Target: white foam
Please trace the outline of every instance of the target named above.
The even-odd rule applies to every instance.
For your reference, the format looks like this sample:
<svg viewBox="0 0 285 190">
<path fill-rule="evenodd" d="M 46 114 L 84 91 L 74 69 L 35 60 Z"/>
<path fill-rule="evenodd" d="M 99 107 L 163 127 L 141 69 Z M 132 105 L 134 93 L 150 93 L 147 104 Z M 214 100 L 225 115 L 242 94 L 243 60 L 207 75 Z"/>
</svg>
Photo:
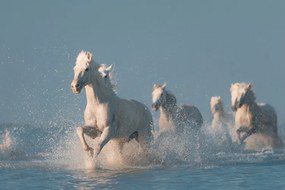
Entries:
<svg viewBox="0 0 285 190">
<path fill-rule="evenodd" d="M 58 128 L 54 131 L 50 130 L 50 134 L 43 134 L 40 130 L 41 136 L 35 133 L 35 137 L 40 138 L 49 149 L 43 149 L 39 152 L 34 153 L 36 157 L 30 153 L 24 154 L 29 149 L 22 149 L 23 153 L 20 154 L 19 148 L 25 147 L 25 142 L 30 139 L 20 139 L 20 135 L 15 139 L 10 133 L 10 137 L 13 141 L 13 147 L 5 153 L 0 153 L 0 157 L 6 155 L 7 159 L 11 157 L 17 157 L 25 160 L 25 164 L 44 167 L 49 167 L 62 168 L 76 170 L 112 169 L 112 170 L 132 168 L 174 167 L 184 165 L 191 167 L 210 167 L 214 165 L 226 164 L 244 162 L 258 162 L 278 159 L 285 160 L 285 150 L 281 149 L 276 151 L 265 149 L 259 152 L 245 151 L 243 146 L 233 143 L 230 136 L 221 137 L 220 133 L 212 133 L 210 125 L 204 125 L 199 134 L 162 134 L 156 133 L 154 140 L 146 150 L 134 139 L 129 142 L 124 144 L 121 149 L 115 141 L 110 141 L 103 149 L 97 159 L 93 159 L 83 150 L 74 128 L 68 124 L 57 122 L 63 129 L 61 133 L 58 126 L 53 126 Z M 88 145 L 94 146 L 94 140 L 87 137 Z M 5 162 L 1 162 L 0 167 L 6 167 Z M 22 129 L 25 130 L 32 130 L 36 133 L 37 129 Z M 14 152 L 14 156 L 9 153 Z"/>
</svg>

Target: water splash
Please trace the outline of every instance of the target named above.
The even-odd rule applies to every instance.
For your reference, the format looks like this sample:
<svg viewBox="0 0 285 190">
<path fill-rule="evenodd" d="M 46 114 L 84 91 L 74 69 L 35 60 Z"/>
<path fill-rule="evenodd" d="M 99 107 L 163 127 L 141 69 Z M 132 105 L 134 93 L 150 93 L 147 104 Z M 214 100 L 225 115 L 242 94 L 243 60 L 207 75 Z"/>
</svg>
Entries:
<svg viewBox="0 0 285 190">
<path fill-rule="evenodd" d="M 8 129 L 5 129 L 3 134 L 2 137 L 2 143 L 0 145 L 0 158 L 3 159 L 8 158 L 12 148 L 13 142 L 10 132 Z"/>
<path fill-rule="evenodd" d="M 212 132 L 209 125 L 204 125 L 201 131 L 197 134 L 193 133 L 174 134 L 168 133 L 160 134 L 156 132 L 154 140 L 147 148 L 141 147 L 139 143 L 134 139 L 126 143 L 120 148 L 115 141 L 109 142 L 103 149 L 96 161 L 83 151 L 79 140 L 76 134 L 75 129 L 76 124 L 65 120 L 61 120 L 44 126 L 18 125 L 12 124 L 0 125 L 0 130 L 2 133 L 2 140 L 8 145 L 6 150 L 0 152 L 1 161 L 0 167 L 35 167 L 62 168 L 76 170 L 110 169 L 114 170 L 132 168 L 174 167 L 180 166 L 195 167 L 207 167 L 230 164 L 279 160 L 285 160 L 285 149 L 271 150 L 264 150 L 259 152 L 245 151 L 243 147 L 233 142 L 230 136 L 226 135 L 221 137 L 221 134 Z M 94 140 L 86 138 L 91 147 L 95 144 Z M 5 130 L 10 131 L 5 134 Z"/>
</svg>

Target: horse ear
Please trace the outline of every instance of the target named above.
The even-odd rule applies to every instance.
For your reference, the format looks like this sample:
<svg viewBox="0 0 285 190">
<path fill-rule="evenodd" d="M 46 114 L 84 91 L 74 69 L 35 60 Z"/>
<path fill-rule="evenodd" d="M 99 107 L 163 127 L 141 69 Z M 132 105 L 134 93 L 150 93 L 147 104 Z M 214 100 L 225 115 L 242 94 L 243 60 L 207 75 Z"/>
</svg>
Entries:
<svg viewBox="0 0 285 190">
<path fill-rule="evenodd" d="M 166 81 L 161 87 L 164 89 L 167 85 Z"/>
<path fill-rule="evenodd" d="M 249 91 L 252 87 L 252 84 L 250 82 L 247 86 L 247 88 Z"/>
<path fill-rule="evenodd" d="M 91 62 L 92 58 L 92 53 L 88 51 L 87 54 L 87 58 L 88 62 Z"/>
<path fill-rule="evenodd" d="M 114 65 L 110 65 L 110 66 L 106 68 L 106 71 L 110 72 L 112 70 L 113 66 Z"/>
</svg>

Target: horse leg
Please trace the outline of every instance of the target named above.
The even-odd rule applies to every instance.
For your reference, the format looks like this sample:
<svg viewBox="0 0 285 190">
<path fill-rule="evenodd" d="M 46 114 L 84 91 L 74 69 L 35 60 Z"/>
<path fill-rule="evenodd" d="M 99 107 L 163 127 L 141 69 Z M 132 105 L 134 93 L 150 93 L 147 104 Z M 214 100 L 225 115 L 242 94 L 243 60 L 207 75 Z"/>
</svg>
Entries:
<svg viewBox="0 0 285 190">
<path fill-rule="evenodd" d="M 238 136 L 239 139 L 242 144 L 244 140 L 248 137 L 254 133 L 256 133 L 256 127 L 254 126 L 249 129 L 246 127 L 241 127 L 237 130 Z M 240 133 L 242 132 L 246 133 L 241 137 Z"/>
<path fill-rule="evenodd" d="M 135 139 L 138 143 L 138 138 L 139 136 L 138 131 L 136 131 L 130 135 L 127 141 L 128 142 L 132 140 L 133 139 Z"/>
<path fill-rule="evenodd" d="M 92 148 L 89 147 L 85 139 L 84 134 L 85 134 L 89 136 L 94 139 L 95 138 L 97 137 L 99 133 L 96 129 L 96 128 L 88 126 L 80 126 L 82 127 L 78 127 L 76 131 L 77 131 L 77 135 L 78 135 L 82 145 L 83 149 L 83 150 L 88 151 L 92 151 Z"/>
<path fill-rule="evenodd" d="M 86 141 L 84 137 L 84 130 L 83 129 L 85 128 L 81 127 L 77 127 L 76 131 L 79 138 L 81 142 L 83 150 L 88 151 L 90 149 L 87 143 L 86 142 Z"/>
<path fill-rule="evenodd" d="M 105 127 L 101 135 L 98 143 L 96 144 L 95 144 L 93 152 L 93 156 L 96 157 L 98 156 L 102 149 L 109 141 L 112 137 L 114 131 L 113 127 L 114 129 L 113 125 L 112 127 L 110 126 L 106 126 L 108 127 Z"/>
<path fill-rule="evenodd" d="M 242 136 L 241 141 L 242 142 L 251 135 L 255 133 L 256 133 L 257 130 L 256 127 L 252 126 L 254 127 L 249 128 L 251 129 L 246 130 L 244 135 Z"/>
<path fill-rule="evenodd" d="M 246 132 L 248 129 L 248 128 L 244 126 L 240 126 L 236 131 L 238 139 L 240 144 L 243 144 L 241 143 L 245 140 L 241 137 L 241 135 L 242 132 Z"/>
</svg>

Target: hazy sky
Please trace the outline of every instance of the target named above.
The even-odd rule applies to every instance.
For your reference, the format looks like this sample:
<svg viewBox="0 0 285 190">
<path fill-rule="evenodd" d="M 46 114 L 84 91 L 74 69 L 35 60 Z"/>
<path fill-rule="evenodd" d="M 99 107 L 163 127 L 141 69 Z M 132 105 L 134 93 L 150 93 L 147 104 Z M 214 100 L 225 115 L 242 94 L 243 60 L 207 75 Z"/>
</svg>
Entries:
<svg viewBox="0 0 285 190">
<path fill-rule="evenodd" d="M 52 122 L 59 118 L 81 122 L 85 103 L 85 93 L 78 96 L 72 94 L 69 86 L 73 76 L 73 67 L 76 56 L 82 49 L 91 51 L 99 63 L 114 64 L 118 82 L 119 96 L 138 100 L 150 106 L 151 102 L 151 88 L 154 83 L 168 82 L 168 87 L 177 97 L 179 103 L 187 103 L 196 105 L 201 111 L 205 120 L 209 121 L 211 117 L 209 106 L 210 97 L 214 95 L 220 95 L 228 109 L 230 108 L 230 98 L 229 87 L 232 82 L 252 82 L 258 102 L 268 102 L 276 108 L 280 123 L 285 123 L 285 82 L 284 78 L 285 64 L 285 1 L 251 0 L 241 0 L 237 1 L 225 0 L 199 0 L 195 1 L 153 0 L 146 1 L 126 0 L 101 1 L 81 0 L 41 1 L 1 0 L 0 5 L 0 89 L 0 123 L 7 122 L 25 122 L 31 123 Z"/>
</svg>

